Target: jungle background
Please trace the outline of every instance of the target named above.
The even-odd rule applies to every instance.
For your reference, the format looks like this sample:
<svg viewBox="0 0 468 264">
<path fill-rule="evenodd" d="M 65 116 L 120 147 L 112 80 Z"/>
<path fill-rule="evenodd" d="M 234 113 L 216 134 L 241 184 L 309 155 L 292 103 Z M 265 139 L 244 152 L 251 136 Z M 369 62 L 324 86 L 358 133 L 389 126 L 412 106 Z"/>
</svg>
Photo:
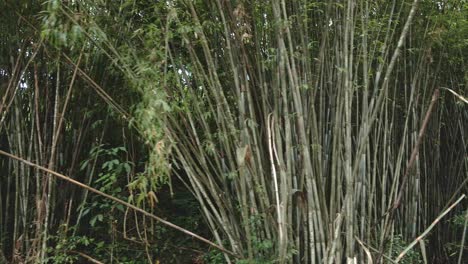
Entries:
<svg viewBox="0 0 468 264">
<path fill-rule="evenodd" d="M 468 209 L 467 103 L 468 3 L 464 0 L 263 0 L 63 0 L 0 0 L 0 263 L 375 263 L 466 263 Z"/>
</svg>

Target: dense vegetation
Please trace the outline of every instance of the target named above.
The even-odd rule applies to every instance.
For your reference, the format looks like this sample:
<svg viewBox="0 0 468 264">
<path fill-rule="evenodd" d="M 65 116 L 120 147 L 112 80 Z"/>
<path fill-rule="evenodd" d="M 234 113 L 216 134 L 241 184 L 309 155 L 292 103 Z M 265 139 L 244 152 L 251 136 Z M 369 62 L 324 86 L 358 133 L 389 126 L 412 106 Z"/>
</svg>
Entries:
<svg viewBox="0 0 468 264">
<path fill-rule="evenodd" d="M 339 0 L 335 1 L 279 0 L 127 0 L 115 1 L 93 0 L 0 0 L 0 263 L 466 263 L 468 214 L 466 194 L 468 190 L 467 121 L 467 76 L 465 61 L 468 54 L 468 3 L 463 0 Z"/>
</svg>

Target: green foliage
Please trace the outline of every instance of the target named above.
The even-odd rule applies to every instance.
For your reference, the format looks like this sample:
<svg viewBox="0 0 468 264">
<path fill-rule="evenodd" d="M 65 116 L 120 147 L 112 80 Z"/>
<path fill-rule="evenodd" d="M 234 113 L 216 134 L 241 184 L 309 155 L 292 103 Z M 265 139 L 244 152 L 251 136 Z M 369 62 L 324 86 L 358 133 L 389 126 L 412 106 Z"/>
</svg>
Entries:
<svg viewBox="0 0 468 264">
<path fill-rule="evenodd" d="M 275 263 L 275 262 L 267 260 L 260 259 L 259 261 L 258 259 L 253 261 L 249 260 L 240 260 L 235 263 L 237 264 L 271 264 Z"/>
<path fill-rule="evenodd" d="M 46 2 L 47 9 L 42 13 L 42 19 L 43 19 L 41 36 L 47 41 L 57 47 L 80 47 L 84 45 L 85 33 L 83 29 L 75 19 L 81 19 L 78 15 L 72 21 L 69 16 L 66 15 L 62 1 L 56 0 L 50 0 Z M 94 28 L 90 28 L 91 33 L 100 33 Z M 100 36 L 103 36 L 101 32 Z"/>
<path fill-rule="evenodd" d="M 131 186 L 139 186 L 142 193 L 156 192 L 160 186 L 170 183 L 169 178 L 170 165 L 168 162 L 168 155 L 170 155 L 170 142 L 164 135 L 164 127 L 163 122 L 165 117 L 165 113 L 172 111 L 172 107 L 167 101 L 165 90 L 168 81 L 164 74 L 167 69 L 168 60 L 165 50 L 165 35 L 164 28 L 159 24 L 162 23 L 161 18 L 158 13 L 166 11 L 161 3 L 147 3 L 145 10 L 154 10 L 145 19 L 152 21 L 152 22 L 136 28 L 131 37 L 118 47 L 121 63 L 132 70 L 131 72 L 125 72 L 125 78 L 128 85 L 135 91 L 141 95 L 141 99 L 134 108 L 133 113 L 135 117 L 134 121 L 146 144 L 151 147 L 147 149 L 149 154 L 149 159 L 146 166 L 145 173 L 139 174 L 137 181 L 131 184 Z M 128 12 L 142 12 L 134 5 L 124 5 Z"/>
<path fill-rule="evenodd" d="M 275 248 L 274 242 L 268 239 L 266 239 L 260 236 L 262 229 L 261 229 L 264 222 L 263 215 L 258 214 L 251 216 L 249 223 L 252 232 L 251 239 L 251 243 L 254 250 L 257 254 L 255 255 L 253 259 L 247 259 L 237 260 L 235 264 L 272 264 L 278 262 L 276 253 L 274 252 Z M 213 264 L 217 264 L 226 263 L 224 256 L 219 250 L 213 250 L 205 255 L 205 259 L 208 263 Z M 297 250 L 290 248 L 287 254 L 287 259 L 291 260 L 293 255 L 298 254 Z"/>
<path fill-rule="evenodd" d="M 94 240 L 85 236 L 69 236 L 68 233 L 69 231 L 73 231 L 73 228 L 69 228 L 64 224 L 60 226 L 60 227 L 56 235 L 49 237 L 50 242 L 56 245 L 47 249 L 47 250 L 50 255 L 47 259 L 45 263 L 54 263 L 61 264 L 72 263 L 76 263 L 78 259 L 78 255 L 73 252 L 79 248 L 84 246 L 85 247 L 90 246 L 94 241 Z"/>
<path fill-rule="evenodd" d="M 101 167 L 98 174 L 98 178 L 94 181 L 93 186 L 103 192 L 111 195 L 120 199 L 125 199 L 125 196 L 121 187 L 126 180 L 126 175 L 130 174 L 133 165 L 130 161 L 121 161 L 122 154 L 126 153 L 125 147 L 106 148 L 102 145 L 93 148 L 90 153 L 90 157 L 82 163 L 81 170 L 83 170 L 90 165 L 90 162 L 98 158 L 103 160 Z M 98 223 L 105 222 L 103 220 L 110 221 L 114 218 L 112 213 L 115 209 L 123 213 L 124 209 L 123 206 L 107 199 L 103 199 L 102 197 L 93 195 L 90 202 L 82 205 L 84 207 L 83 216 L 87 216 L 89 213 L 89 223 L 93 228 Z"/>
<path fill-rule="evenodd" d="M 464 211 L 462 211 L 456 215 L 451 219 L 451 223 L 456 227 L 454 228 L 463 228 L 465 224 L 466 218 L 468 215 L 468 209 Z"/>
<path fill-rule="evenodd" d="M 223 253 L 218 250 L 212 250 L 205 254 L 204 259 L 205 262 L 211 264 L 225 264 L 226 262 Z"/>
<path fill-rule="evenodd" d="M 262 234 L 263 226 L 265 222 L 264 220 L 264 216 L 260 214 L 251 215 L 249 224 L 252 232 L 251 236 L 251 240 L 252 246 L 255 250 L 253 251 L 256 252 L 256 256 L 254 256 L 254 260 L 241 260 L 237 263 L 242 264 L 251 264 L 255 263 L 264 264 L 271 264 L 275 262 L 277 255 L 274 251 L 274 243 L 270 240 L 265 238 L 260 234 Z"/>
<path fill-rule="evenodd" d="M 46 263 L 57 264 L 79 263 L 83 263 L 83 259 L 78 253 L 83 253 L 89 255 L 98 260 L 102 260 L 109 259 L 110 252 L 114 252 L 113 257 L 118 263 L 127 264 L 141 264 L 146 263 L 146 256 L 139 253 L 136 253 L 129 248 L 130 245 L 124 241 L 118 241 L 115 243 L 106 243 L 106 242 L 93 237 L 93 234 L 88 235 L 70 235 L 74 231 L 74 227 L 69 228 L 65 225 L 62 225 L 59 229 L 56 235 L 49 237 L 49 240 L 53 246 L 46 249 L 50 256 L 46 259 Z"/>
<path fill-rule="evenodd" d="M 388 246 L 386 250 L 389 254 L 388 254 L 392 259 L 396 259 L 398 256 L 409 244 L 407 241 L 405 241 L 401 235 L 395 235 L 391 241 L 391 245 Z M 413 247 L 410 251 L 408 251 L 401 261 L 398 263 L 405 264 L 415 264 L 422 263 L 422 258 L 420 253 L 417 249 Z"/>
<path fill-rule="evenodd" d="M 447 251 L 449 256 L 454 257 L 452 256 L 457 256 L 460 251 L 462 240 L 461 242 L 462 235 L 466 221 L 468 221 L 467 216 L 468 218 L 468 210 L 464 210 L 454 216 L 450 221 L 450 225 L 453 230 L 457 230 L 459 232 L 456 232 L 460 235 L 459 239 L 461 240 L 455 242 L 451 242 L 444 245 L 444 246 Z M 465 240 L 465 245 L 464 245 L 466 248 L 467 243 Z"/>
</svg>

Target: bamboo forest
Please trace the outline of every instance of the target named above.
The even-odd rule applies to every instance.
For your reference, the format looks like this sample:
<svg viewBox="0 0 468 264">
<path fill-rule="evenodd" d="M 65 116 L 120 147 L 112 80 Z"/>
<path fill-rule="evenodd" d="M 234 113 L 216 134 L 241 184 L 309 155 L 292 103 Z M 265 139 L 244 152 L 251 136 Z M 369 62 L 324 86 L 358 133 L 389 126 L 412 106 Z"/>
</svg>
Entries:
<svg viewBox="0 0 468 264">
<path fill-rule="evenodd" d="M 0 0 L 0 264 L 46 263 L 259 264 L 309 263 L 314 264 L 468 264 L 468 65 L 468 0 Z"/>
</svg>

